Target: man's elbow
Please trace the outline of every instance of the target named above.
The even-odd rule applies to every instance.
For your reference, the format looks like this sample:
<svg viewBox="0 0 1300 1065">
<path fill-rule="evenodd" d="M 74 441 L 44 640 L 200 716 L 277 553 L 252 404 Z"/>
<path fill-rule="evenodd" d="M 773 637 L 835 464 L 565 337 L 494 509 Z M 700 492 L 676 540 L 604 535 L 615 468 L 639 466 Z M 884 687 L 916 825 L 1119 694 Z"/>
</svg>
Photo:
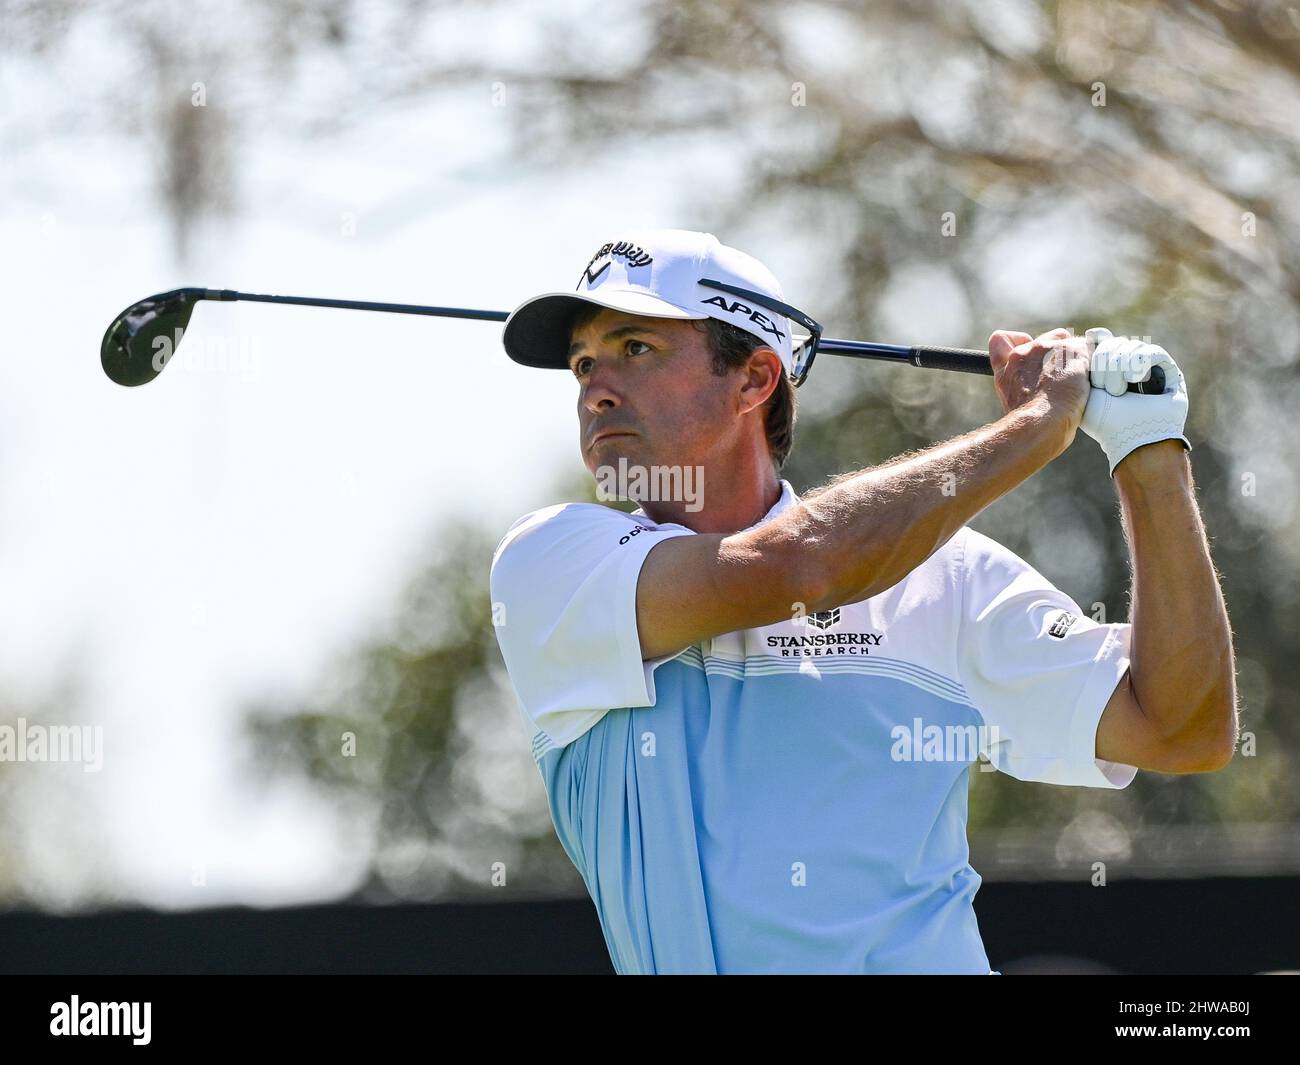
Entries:
<svg viewBox="0 0 1300 1065">
<path fill-rule="evenodd" d="M 1177 758 L 1178 767 L 1174 772 L 1185 773 L 1197 773 L 1214 772 L 1225 768 L 1232 760 L 1235 754 L 1238 740 L 1236 705 L 1219 706 L 1205 717 L 1209 722 L 1195 740 L 1181 744 Z"/>
<path fill-rule="evenodd" d="M 1175 771 L 1184 774 L 1189 774 L 1215 772 L 1225 768 L 1231 761 L 1235 752 L 1235 746 L 1225 748 L 1221 745 L 1207 753 L 1198 752 L 1181 756 L 1178 767 Z"/>
</svg>

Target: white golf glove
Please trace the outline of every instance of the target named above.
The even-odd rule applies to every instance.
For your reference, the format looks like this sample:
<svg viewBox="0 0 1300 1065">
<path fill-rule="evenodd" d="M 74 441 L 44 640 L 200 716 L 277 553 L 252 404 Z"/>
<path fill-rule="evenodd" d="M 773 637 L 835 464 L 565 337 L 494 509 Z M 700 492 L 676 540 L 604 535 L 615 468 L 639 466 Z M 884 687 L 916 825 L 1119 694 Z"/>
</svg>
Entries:
<svg viewBox="0 0 1300 1065">
<path fill-rule="evenodd" d="M 1188 397 L 1182 372 L 1164 348 L 1134 339 L 1114 336 L 1106 327 L 1086 330 L 1085 336 L 1092 358 L 1090 376 L 1092 389 L 1079 427 L 1101 445 L 1108 459 L 1111 475 L 1124 458 L 1139 447 L 1167 439 L 1177 439 L 1190 451 L 1192 446 L 1183 433 L 1188 410 Z M 1128 384 L 1143 381 L 1154 366 L 1163 367 L 1166 381 L 1164 394 L 1148 395 L 1127 392 Z"/>
</svg>

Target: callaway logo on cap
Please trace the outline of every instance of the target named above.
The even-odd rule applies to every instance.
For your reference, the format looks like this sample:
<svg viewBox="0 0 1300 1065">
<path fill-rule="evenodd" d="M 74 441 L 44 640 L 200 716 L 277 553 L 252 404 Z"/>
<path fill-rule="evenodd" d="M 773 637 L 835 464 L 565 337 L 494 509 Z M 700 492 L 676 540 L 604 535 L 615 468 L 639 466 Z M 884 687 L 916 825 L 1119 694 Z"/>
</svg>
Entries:
<svg viewBox="0 0 1300 1065">
<path fill-rule="evenodd" d="M 569 323 L 575 310 L 583 304 L 593 304 L 637 315 L 688 320 L 721 319 L 764 340 L 779 356 L 788 374 L 792 365 L 792 344 L 789 318 L 773 308 L 733 290 L 744 290 L 761 298 L 784 303 L 781 287 L 772 273 L 754 257 L 722 244 L 711 234 L 670 228 L 627 232 L 618 240 L 601 245 L 581 272 L 575 292 L 550 292 L 521 303 L 506 320 L 502 341 L 510 358 L 526 366 L 568 369 Z"/>
</svg>

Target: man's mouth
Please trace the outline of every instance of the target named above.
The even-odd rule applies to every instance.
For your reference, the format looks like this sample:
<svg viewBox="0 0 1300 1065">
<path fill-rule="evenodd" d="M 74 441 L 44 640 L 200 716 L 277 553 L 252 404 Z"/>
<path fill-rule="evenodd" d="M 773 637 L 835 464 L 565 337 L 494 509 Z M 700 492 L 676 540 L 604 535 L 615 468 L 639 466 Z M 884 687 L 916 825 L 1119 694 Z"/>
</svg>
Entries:
<svg viewBox="0 0 1300 1065">
<path fill-rule="evenodd" d="M 614 437 L 635 435 L 631 430 L 621 429 L 604 429 L 596 433 L 588 443 L 588 448 L 593 447 L 599 442 Z"/>
</svg>

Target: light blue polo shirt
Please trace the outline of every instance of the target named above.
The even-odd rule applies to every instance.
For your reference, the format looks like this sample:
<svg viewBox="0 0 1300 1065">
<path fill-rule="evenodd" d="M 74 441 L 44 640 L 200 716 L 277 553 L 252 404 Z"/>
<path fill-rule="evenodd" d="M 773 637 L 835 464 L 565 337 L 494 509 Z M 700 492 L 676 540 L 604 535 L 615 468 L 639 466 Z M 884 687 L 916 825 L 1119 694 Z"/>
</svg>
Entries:
<svg viewBox="0 0 1300 1065">
<path fill-rule="evenodd" d="M 562 504 L 535 511 L 514 523 L 495 551 L 490 578 L 498 636 L 559 838 L 594 901 L 617 973 L 990 973 L 972 904 L 982 879 L 969 864 L 966 833 L 968 780 L 979 754 L 1018 779 L 1065 785 L 1124 789 L 1137 769 L 1095 759 L 1095 734 L 1104 707 L 1129 666 L 1131 626 L 1098 624 L 1029 565 L 985 535 L 965 527 L 903 581 L 868 600 L 769 626 L 726 634 L 663 658 L 642 661 L 636 624 L 636 586 L 642 562 L 657 542 L 692 530 L 595 504 Z M 799 501 L 784 480 L 781 498 L 759 525 Z"/>
</svg>

